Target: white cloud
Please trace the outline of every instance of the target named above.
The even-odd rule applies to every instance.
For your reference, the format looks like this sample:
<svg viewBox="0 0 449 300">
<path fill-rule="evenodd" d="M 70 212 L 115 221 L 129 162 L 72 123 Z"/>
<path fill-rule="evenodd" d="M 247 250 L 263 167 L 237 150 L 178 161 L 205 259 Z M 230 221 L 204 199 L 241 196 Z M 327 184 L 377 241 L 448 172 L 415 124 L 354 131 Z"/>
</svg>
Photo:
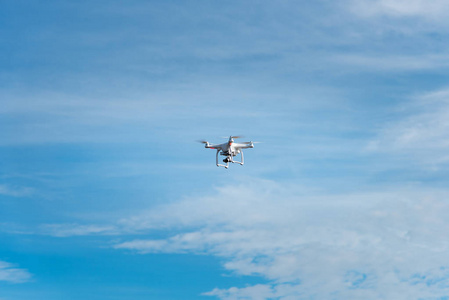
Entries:
<svg viewBox="0 0 449 300">
<path fill-rule="evenodd" d="M 365 16 L 384 15 L 396 17 L 422 17 L 432 19 L 445 17 L 449 16 L 449 7 L 446 0 L 364 0 L 360 1 L 352 1 L 354 11 Z"/>
<path fill-rule="evenodd" d="M 269 298 L 292 299 L 305 298 L 334 299 L 411 299 L 449 295 L 449 264 L 447 260 L 449 223 L 446 217 L 449 212 L 449 192 L 417 189 L 325 196 L 312 196 L 293 186 L 283 186 L 265 181 L 256 181 L 244 186 L 231 186 L 219 189 L 216 195 L 194 199 L 189 199 L 166 205 L 135 218 L 123 221 L 122 225 L 141 230 L 148 229 L 172 229 L 176 234 L 160 239 L 142 239 L 125 241 L 114 246 L 118 249 L 127 249 L 144 253 L 196 253 L 216 255 L 224 259 L 224 267 L 232 273 L 244 275 L 258 275 L 268 279 L 268 284 L 224 289 L 217 288 L 205 294 L 225 299 L 265 299 Z"/>
<path fill-rule="evenodd" d="M 0 261 L 0 281 L 4 281 L 12 283 L 21 283 L 26 282 L 30 280 L 32 275 L 25 269 L 16 268 L 13 264 L 4 261 Z"/>
<path fill-rule="evenodd" d="M 258 284 L 256 285 L 247 287 L 239 289 L 234 287 L 227 289 L 220 289 L 216 288 L 209 292 L 203 293 L 203 295 L 208 296 L 216 296 L 222 299 L 230 299 L 228 300 L 237 299 L 262 299 L 273 298 L 276 294 L 269 285 Z"/>
<path fill-rule="evenodd" d="M 368 149 L 381 152 L 394 152 L 411 156 L 416 161 L 437 167 L 443 163 L 447 163 L 449 159 L 449 89 L 444 89 L 434 92 L 422 95 L 402 110 L 399 120 L 386 125 L 381 131 L 378 137 L 369 143 Z"/>
</svg>

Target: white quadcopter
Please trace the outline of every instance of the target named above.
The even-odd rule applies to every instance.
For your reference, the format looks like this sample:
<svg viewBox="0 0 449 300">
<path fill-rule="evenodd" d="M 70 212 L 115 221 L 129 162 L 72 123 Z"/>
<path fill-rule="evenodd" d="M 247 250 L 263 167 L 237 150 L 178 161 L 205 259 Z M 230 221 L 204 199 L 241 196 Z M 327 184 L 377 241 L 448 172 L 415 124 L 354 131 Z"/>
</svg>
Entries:
<svg viewBox="0 0 449 300">
<path fill-rule="evenodd" d="M 255 142 L 249 141 L 251 142 L 243 142 L 239 143 L 234 141 L 235 138 L 242 138 L 239 136 L 230 136 L 228 142 L 220 144 L 211 144 L 206 141 L 198 141 L 205 144 L 205 148 L 215 149 L 217 150 L 216 155 L 216 165 L 219 167 L 224 167 L 227 169 L 229 166 L 229 162 L 233 163 L 237 163 L 243 166 L 244 162 L 243 153 L 242 149 L 253 148 Z M 218 159 L 218 154 L 227 157 L 223 161 L 227 165 L 219 164 Z M 241 161 L 235 161 L 234 158 L 239 152 L 241 155 Z"/>
</svg>

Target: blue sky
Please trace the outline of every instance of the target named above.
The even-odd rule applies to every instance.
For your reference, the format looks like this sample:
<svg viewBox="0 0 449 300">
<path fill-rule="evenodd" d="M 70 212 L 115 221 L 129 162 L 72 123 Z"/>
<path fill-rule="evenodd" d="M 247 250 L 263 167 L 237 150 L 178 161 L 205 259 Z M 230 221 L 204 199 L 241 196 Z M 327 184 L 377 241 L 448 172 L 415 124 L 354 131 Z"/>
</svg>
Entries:
<svg viewBox="0 0 449 300">
<path fill-rule="evenodd" d="M 449 86 L 447 80 L 449 69 L 449 9 L 445 1 L 400 0 L 288 1 L 22 1 L 1 1 L 0 10 L 0 206 L 0 300 L 47 299 L 446 299 L 449 295 L 449 221 L 449 187 Z M 246 152 L 244 167 L 216 168 L 214 151 L 204 149 L 196 140 L 223 141 L 220 137 L 233 134 L 262 142 Z"/>
</svg>

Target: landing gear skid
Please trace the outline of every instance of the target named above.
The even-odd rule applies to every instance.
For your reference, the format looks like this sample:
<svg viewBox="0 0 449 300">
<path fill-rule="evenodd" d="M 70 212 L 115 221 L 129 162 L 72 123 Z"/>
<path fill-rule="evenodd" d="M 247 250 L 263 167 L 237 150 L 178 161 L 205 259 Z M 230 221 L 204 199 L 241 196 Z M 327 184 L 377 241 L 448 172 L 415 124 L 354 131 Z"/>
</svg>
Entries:
<svg viewBox="0 0 449 300">
<path fill-rule="evenodd" d="M 237 163 L 241 165 L 245 164 L 244 163 L 243 151 L 240 152 L 241 156 L 241 161 L 239 162 L 240 161 L 235 161 L 233 160 L 233 156 L 231 156 L 231 162 L 233 163 Z"/>
<path fill-rule="evenodd" d="M 218 160 L 218 156 L 220 151 L 219 148 L 216 153 L 216 163 L 217 167 L 225 167 L 226 169 L 229 168 L 229 162 L 226 163 L 226 165 L 220 164 L 219 164 Z"/>
<path fill-rule="evenodd" d="M 233 163 L 237 163 L 241 165 L 245 164 L 244 163 L 243 151 L 239 152 L 241 153 L 241 161 L 234 161 L 232 154 L 228 156 L 227 157 L 227 158 L 222 161 L 226 162 L 226 165 L 222 164 L 221 165 L 218 161 L 218 157 L 220 150 L 217 150 L 216 155 L 216 163 L 217 167 L 225 167 L 227 170 L 229 167 L 229 162 Z"/>
</svg>

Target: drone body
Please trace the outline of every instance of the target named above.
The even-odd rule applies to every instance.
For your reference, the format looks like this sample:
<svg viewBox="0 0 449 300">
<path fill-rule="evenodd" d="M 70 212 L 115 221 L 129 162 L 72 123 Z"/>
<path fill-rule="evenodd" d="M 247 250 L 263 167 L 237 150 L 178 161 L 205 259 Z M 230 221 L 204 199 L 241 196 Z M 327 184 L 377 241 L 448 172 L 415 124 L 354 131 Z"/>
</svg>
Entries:
<svg viewBox="0 0 449 300">
<path fill-rule="evenodd" d="M 243 153 L 242 149 L 254 148 L 254 142 L 245 142 L 237 143 L 239 142 L 234 142 L 234 138 L 239 138 L 239 136 L 230 136 L 228 142 L 220 144 L 211 144 L 206 141 L 200 141 L 205 144 L 205 148 L 215 149 L 217 150 L 216 155 L 216 165 L 219 167 L 225 167 L 226 169 L 229 167 L 229 163 L 237 163 L 241 165 L 244 165 Z M 227 165 L 220 164 L 218 161 L 218 156 L 219 154 L 226 157 L 223 161 Z M 241 161 L 234 161 L 234 157 L 239 154 L 241 155 Z"/>
</svg>

